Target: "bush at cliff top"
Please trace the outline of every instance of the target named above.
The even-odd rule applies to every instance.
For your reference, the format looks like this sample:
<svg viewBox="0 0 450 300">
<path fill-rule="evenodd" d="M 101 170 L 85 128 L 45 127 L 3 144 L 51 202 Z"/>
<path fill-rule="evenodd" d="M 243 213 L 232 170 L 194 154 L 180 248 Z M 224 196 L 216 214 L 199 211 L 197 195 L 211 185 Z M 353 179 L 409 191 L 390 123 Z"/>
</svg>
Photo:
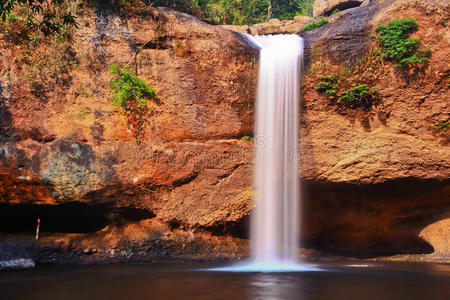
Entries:
<svg viewBox="0 0 450 300">
<path fill-rule="evenodd" d="M 328 20 L 324 18 L 322 18 L 318 20 L 308 24 L 300 30 L 303 32 L 309 31 L 323 26 L 324 25 L 328 24 Z"/>
<path fill-rule="evenodd" d="M 411 18 L 407 18 L 403 19 L 395 19 L 386 24 L 380 23 L 376 29 L 378 42 L 380 43 L 383 57 L 389 59 L 396 61 L 396 67 L 401 67 L 415 63 L 422 64 L 428 61 L 431 56 L 431 51 L 428 49 L 423 47 L 420 38 L 411 38 L 410 34 L 416 30 L 419 25 L 415 19 Z"/>
<path fill-rule="evenodd" d="M 148 86 L 145 81 L 137 76 L 130 73 L 129 66 L 121 67 L 116 64 L 112 64 L 110 67 L 110 73 L 115 77 L 109 82 L 114 94 L 112 98 L 114 107 L 118 108 L 119 107 L 126 109 L 128 106 L 136 104 L 137 108 L 141 109 L 145 108 L 149 108 L 148 100 L 156 99 L 156 94 L 154 89 Z M 135 103 L 130 103 L 132 101 Z"/>
</svg>

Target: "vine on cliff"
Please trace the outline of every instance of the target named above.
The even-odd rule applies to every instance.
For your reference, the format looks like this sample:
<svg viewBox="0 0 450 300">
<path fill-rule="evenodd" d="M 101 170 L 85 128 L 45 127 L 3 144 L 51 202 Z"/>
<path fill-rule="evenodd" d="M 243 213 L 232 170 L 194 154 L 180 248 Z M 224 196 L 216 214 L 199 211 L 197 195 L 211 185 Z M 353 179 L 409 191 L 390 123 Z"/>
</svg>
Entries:
<svg viewBox="0 0 450 300">
<path fill-rule="evenodd" d="M 151 109 L 152 100 L 156 102 L 157 98 L 155 90 L 149 86 L 145 81 L 136 75 L 131 74 L 128 65 L 122 67 L 116 64 L 112 64 L 110 67 L 110 72 L 113 76 L 110 82 L 110 86 L 113 91 L 112 101 L 114 107 L 119 109 L 124 114 L 137 142 L 139 143 L 143 135 L 143 130 L 146 120 L 145 115 L 149 113 Z"/>
</svg>

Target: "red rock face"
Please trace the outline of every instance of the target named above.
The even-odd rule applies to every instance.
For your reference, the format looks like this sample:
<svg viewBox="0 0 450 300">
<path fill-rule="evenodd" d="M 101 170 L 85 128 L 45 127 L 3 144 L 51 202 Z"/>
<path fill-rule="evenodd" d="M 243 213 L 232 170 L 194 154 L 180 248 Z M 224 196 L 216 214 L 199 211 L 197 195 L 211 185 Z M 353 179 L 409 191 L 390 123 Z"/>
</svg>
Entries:
<svg viewBox="0 0 450 300">
<path fill-rule="evenodd" d="M 302 174 L 308 183 L 305 188 L 310 192 L 305 196 L 306 206 L 305 242 L 330 250 L 356 254 L 379 255 L 391 253 L 420 253 L 433 252 L 432 248 L 419 238 L 419 233 L 426 225 L 449 217 L 449 199 L 450 153 L 448 144 L 450 131 L 436 130 L 433 124 L 448 121 L 450 92 L 448 85 L 449 68 L 447 25 L 442 26 L 442 20 L 448 13 L 449 5 L 432 1 L 378 1 L 365 7 L 355 8 L 330 19 L 330 23 L 316 30 L 302 34 L 305 39 L 308 70 L 304 80 L 301 137 L 302 159 Z M 371 72 L 371 49 L 379 46 L 369 37 L 379 23 L 386 23 L 395 18 L 415 18 L 420 25 L 413 36 L 421 38 L 424 45 L 432 45 L 432 56 L 427 64 L 417 74 L 396 68 L 393 63 L 385 60 Z M 329 98 L 314 89 L 320 81 L 320 76 L 338 74 L 341 84 L 345 88 L 364 83 L 378 87 L 380 102 L 368 109 L 348 109 L 332 105 Z"/>
<path fill-rule="evenodd" d="M 66 81 L 47 90 L 45 97 L 31 94 L 31 83 L 23 79 L 28 67 L 14 62 L 21 52 L 16 46 L 2 42 L 5 50 L 0 58 L 0 70 L 9 81 L 1 80 L 0 208 L 3 214 L 2 232 L 14 234 L 2 238 L 26 245 L 35 259 L 47 262 L 76 262 L 179 259 L 235 258 L 247 255 L 248 219 L 252 206 L 252 180 L 253 142 L 239 140 L 252 132 L 258 53 L 237 33 L 205 24 L 190 16 L 162 9 L 150 9 L 125 18 L 87 10 L 83 22 L 74 33 L 73 46 L 78 62 L 64 77 Z M 439 3 L 431 15 L 413 1 L 399 1 L 394 5 L 382 0 L 379 4 L 353 9 L 324 27 L 305 34 L 308 67 L 318 62 L 332 70 L 352 65 L 366 53 L 368 36 L 375 25 L 391 18 L 413 16 L 423 25 L 416 34 L 435 47 L 424 77 L 407 83 L 398 79 L 392 66 L 385 66 L 385 72 L 378 78 L 384 103 L 368 112 L 336 111 L 314 88 L 315 78 L 306 76 L 302 102 L 300 143 L 302 160 L 300 174 L 303 179 L 305 224 L 302 228 L 304 245 L 332 252 L 363 256 L 398 253 L 428 253 L 431 247 L 418 238 L 421 229 L 439 219 L 448 218 L 449 205 L 448 178 L 450 174 L 448 143 L 448 133 L 437 132 L 428 125 L 448 115 L 448 68 L 446 26 L 438 24 L 449 5 Z M 107 68 L 111 63 L 128 64 L 155 89 L 158 97 L 149 113 L 133 117 L 134 123 L 113 107 L 108 83 L 111 78 Z M 41 214 L 41 227 L 49 226 L 38 243 L 16 232 L 34 232 L 35 220 Z M 325 46 L 319 60 L 311 60 L 313 45 L 318 41 Z M 62 250 L 58 255 L 44 249 Z M 20 224 L 16 221 L 26 216 L 27 221 Z"/>
<path fill-rule="evenodd" d="M 0 150 L 0 203 L 10 215 L 2 232 L 15 232 L 22 226 L 33 232 L 34 219 L 18 225 L 14 219 L 20 216 L 21 206 L 24 217 L 32 219 L 43 213 L 42 224 L 51 224 L 49 230 L 59 232 L 65 225 L 51 217 L 54 212 L 67 217 L 67 222 L 85 222 L 89 231 L 90 218 L 70 216 L 65 204 L 93 207 L 94 216 L 114 226 L 142 219 L 131 212 L 143 214 L 143 218 L 155 218 L 167 228 L 207 228 L 218 234 L 228 231 L 249 214 L 251 203 L 251 184 L 252 142 L 239 141 L 242 136 L 251 135 L 258 54 L 239 34 L 203 23 L 188 15 L 162 9 L 150 9 L 126 18 L 89 11 L 85 12 L 86 21 L 75 31 L 72 47 L 80 64 L 69 71 L 70 83 L 66 86 L 46 91 L 46 97 L 38 97 L 30 93 L 30 83 L 22 79 L 28 67 L 13 63 L 13 57 L 22 55 L 14 44 L 3 43 L 8 50 L 3 58 L 1 70 L 9 70 L 11 81 L 2 83 L 2 142 Z M 111 63 L 131 64 L 133 69 L 156 90 L 157 98 L 149 113 L 137 116 L 123 115 L 113 107 L 108 83 L 111 78 L 108 68 Z M 210 247 L 214 247 L 216 239 L 209 234 Z M 56 210 L 48 213 L 46 205 L 54 205 Z M 177 244 L 179 235 L 173 234 L 173 243 Z M 91 230 L 98 230 L 97 222 L 93 222 Z M 72 227 L 72 232 L 84 232 Z M 203 257 L 214 256 L 211 251 Z M 190 247 L 189 255 L 196 255 Z M 208 239 L 200 244 L 205 247 Z M 90 235 L 84 238 L 94 241 Z"/>
</svg>

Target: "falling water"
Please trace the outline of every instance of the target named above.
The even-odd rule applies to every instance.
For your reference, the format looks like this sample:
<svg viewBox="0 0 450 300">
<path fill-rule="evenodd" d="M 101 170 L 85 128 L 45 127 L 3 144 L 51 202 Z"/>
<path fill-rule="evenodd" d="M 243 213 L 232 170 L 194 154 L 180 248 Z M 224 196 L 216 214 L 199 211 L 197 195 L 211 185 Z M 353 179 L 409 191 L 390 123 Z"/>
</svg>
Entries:
<svg viewBox="0 0 450 300">
<path fill-rule="evenodd" d="M 314 269 L 299 264 L 299 196 L 297 150 L 298 146 L 298 130 L 300 69 L 303 57 L 303 41 L 298 35 L 281 35 L 253 36 L 247 35 L 248 39 L 260 48 L 259 70 L 256 109 L 256 130 L 255 134 L 256 154 L 255 180 L 256 194 L 256 205 L 251 224 L 251 263 L 222 269 L 229 271 L 300 271 Z"/>
<path fill-rule="evenodd" d="M 254 262 L 266 264 L 289 264 L 296 263 L 298 259 L 299 243 L 299 216 L 298 165 L 297 161 L 298 129 L 299 76 L 300 66 L 303 56 L 303 40 L 296 35 L 251 36 L 251 40 L 261 48 L 256 107 L 256 130 L 255 134 L 256 156 L 255 184 L 256 188 L 256 206 L 251 226 L 251 257 Z"/>
</svg>

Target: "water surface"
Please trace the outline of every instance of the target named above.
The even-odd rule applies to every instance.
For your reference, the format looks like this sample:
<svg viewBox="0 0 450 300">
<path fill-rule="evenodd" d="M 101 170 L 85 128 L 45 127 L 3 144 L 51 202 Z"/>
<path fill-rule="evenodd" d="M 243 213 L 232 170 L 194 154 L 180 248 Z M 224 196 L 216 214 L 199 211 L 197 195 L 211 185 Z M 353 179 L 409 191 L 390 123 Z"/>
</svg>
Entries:
<svg viewBox="0 0 450 300">
<path fill-rule="evenodd" d="M 173 265 L 152 265 L 148 264 L 75 267 L 59 266 L 39 267 L 33 270 L 0 273 L 0 300 L 26 299 L 66 300 L 79 299 L 223 299 L 237 300 L 242 299 L 335 299 L 339 300 L 368 299 L 399 300 L 403 299 L 414 300 L 450 299 L 450 265 L 417 263 L 413 264 L 399 263 L 375 263 L 351 265 L 347 264 L 319 265 L 321 271 L 280 273 L 247 273 L 204 271 L 198 270 L 221 267 L 218 265 L 193 264 Z"/>
</svg>

